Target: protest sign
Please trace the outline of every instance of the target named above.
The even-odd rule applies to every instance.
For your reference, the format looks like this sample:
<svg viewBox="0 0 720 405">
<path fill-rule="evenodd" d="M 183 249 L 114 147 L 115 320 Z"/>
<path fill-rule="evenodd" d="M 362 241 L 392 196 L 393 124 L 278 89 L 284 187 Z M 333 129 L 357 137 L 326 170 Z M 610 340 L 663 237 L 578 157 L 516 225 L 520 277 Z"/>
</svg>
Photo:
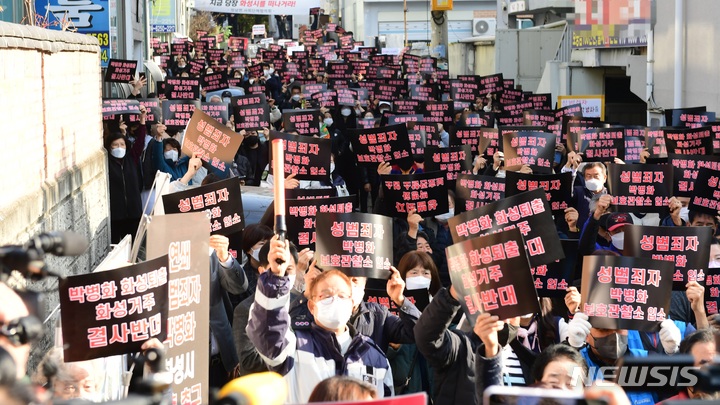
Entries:
<svg viewBox="0 0 720 405">
<path fill-rule="evenodd" d="M 162 122 L 162 102 L 156 98 L 151 99 L 136 99 L 139 103 L 145 107 L 147 112 L 146 117 L 146 124 L 154 124 Z M 133 123 L 139 121 L 139 115 L 129 115 L 129 122 Z"/>
<path fill-rule="evenodd" d="M 505 161 L 505 168 L 509 171 L 518 170 L 524 165 L 528 165 L 532 169 L 533 173 L 541 173 L 548 174 L 552 173 L 552 167 L 555 151 L 555 144 L 556 138 L 554 134 L 550 133 L 530 131 L 520 131 L 503 134 L 503 149 Z"/>
<path fill-rule="evenodd" d="M 558 98 L 558 103 L 560 107 L 581 106 L 582 112 L 582 116 L 587 117 L 594 117 L 604 119 L 605 111 L 605 95 L 560 95 Z"/>
<path fill-rule="evenodd" d="M 455 193 L 455 215 L 467 211 L 471 211 L 482 206 L 498 201 L 505 198 L 505 179 L 492 176 L 465 174 L 459 174 L 456 180 Z"/>
<path fill-rule="evenodd" d="M 316 237 L 316 224 L 315 220 L 318 213 L 349 213 L 353 212 L 356 199 L 354 195 L 340 197 L 332 197 L 304 199 L 286 199 L 286 211 L 287 239 L 294 242 L 300 251 L 305 248 L 315 249 Z"/>
<path fill-rule="evenodd" d="M 421 102 L 420 108 L 418 111 L 422 113 L 425 117 L 425 121 L 431 122 L 442 123 L 448 125 L 453 123 L 454 108 L 451 101 L 446 102 Z"/>
<path fill-rule="evenodd" d="M 577 153 L 581 152 L 581 136 L 579 132 L 596 128 L 602 128 L 603 126 L 600 122 L 585 118 L 571 117 L 563 117 L 562 122 L 563 123 L 562 134 L 563 139 L 566 143 L 569 151 L 577 152 Z"/>
<path fill-rule="evenodd" d="M 270 131 L 270 140 L 279 139 L 283 139 L 284 153 L 284 171 L 286 175 L 295 174 L 295 178 L 299 180 L 329 180 L 330 173 L 331 153 L 331 140 L 300 135 L 296 135 L 275 131 Z"/>
<path fill-rule="evenodd" d="M 390 397 L 366 401 L 343 401 L 323 402 L 323 405 L 426 405 L 428 401 L 427 394 L 423 392 L 420 393 Z"/>
<path fill-rule="evenodd" d="M 200 80 L 196 78 L 175 78 L 169 77 L 165 79 L 165 94 L 168 99 L 173 100 L 196 100 L 200 98 Z"/>
<path fill-rule="evenodd" d="M 720 171 L 702 168 L 698 170 L 697 179 L 695 183 L 695 192 L 691 197 L 689 206 L 689 210 L 698 212 L 713 216 L 717 216 L 720 209 Z"/>
<path fill-rule="evenodd" d="M 139 108 L 140 104 L 137 100 L 123 99 L 103 99 L 102 104 L 102 112 L 103 118 L 111 116 L 131 114 L 132 115 L 139 115 L 140 113 Z"/>
<path fill-rule="evenodd" d="M 188 38 L 174 38 L 171 47 L 171 56 L 180 56 L 187 57 L 190 51 L 190 43 L 188 42 Z"/>
<path fill-rule="evenodd" d="M 474 112 L 466 114 L 461 115 L 460 120 L 457 126 L 460 127 L 480 127 L 493 128 L 495 125 L 495 117 L 494 113 L 481 111 L 482 112 Z"/>
<path fill-rule="evenodd" d="M 105 82 L 129 83 L 131 81 L 135 80 L 135 75 L 137 68 L 138 62 L 134 60 L 110 59 L 105 74 Z"/>
<path fill-rule="evenodd" d="M 228 122 L 231 113 L 231 109 L 229 103 L 206 103 L 201 103 L 201 110 L 208 115 L 220 123 L 224 125 Z"/>
<path fill-rule="evenodd" d="M 466 172 L 469 173 L 473 167 L 473 157 L 470 146 L 464 144 L 463 146 L 437 147 L 430 146 L 426 147 L 424 153 L 425 157 L 424 162 L 424 168 L 425 172 L 441 171 L 446 173 L 446 179 L 449 189 L 455 189 L 455 181 L 460 173 Z"/>
<path fill-rule="evenodd" d="M 195 111 L 201 109 L 201 103 L 197 100 L 163 100 L 162 105 L 162 112 L 163 122 L 169 129 L 184 130 L 190 121 Z"/>
<path fill-rule="evenodd" d="M 548 125 L 553 124 L 556 120 L 554 112 L 539 110 L 530 109 L 523 111 L 523 121 L 522 125 L 534 126 L 538 126 L 547 128 Z"/>
<path fill-rule="evenodd" d="M 419 114 L 404 114 L 400 115 L 387 115 L 388 121 L 388 125 L 393 125 L 403 123 L 418 122 L 423 120 L 423 115 Z"/>
<path fill-rule="evenodd" d="M 697 107 L 690 107 L 671 109 L 665 109 L 664 112 L 665 112 L 666 124 L 675 127 L 685 127 L 687 122 L 689 121 L 689 117 L 699 116 L 707 111 L 707 106 L 699 106 Z"/>
<path fill-rule="evenodd" d="M 325 270 L 333 268 L 344 272 L 349 276 L 360 276 L 379 279 L 388 279 L 390 275 L 390 267 L 393 261 L 392 224 L 392 218 L 373 214 L 351 212 L 353 213 L 318 213 L 316 217 L 316 265 Z"/>
<path fill-rule="evenodd" d="M 673 170 L 673 181 L 675 186 L 672 196 L 692 197 L 694 195 L 695 185 L 697 178 L 699 169 L 703 168 L 720 171 L 720 156 L 704 155 L 681 155 L 669 154 L 668 161 Z"/>
<path fill-rule="evenodd" d="M 345 106 L 354 107 L 358 99 L 358 94 L 355 89 L 343 88 L 338 88 L 337 91 L 337 97 L 338 105 Z"/>
<path fill-rule="evenodd" d="M 269 107 L 264 94 L 253 94 L 245 96 L 232 97 L 231 102 L 233 110 L 236 131 L 247 130 L 260 130 L 270 127 Z"/>
<path fill-rule="evenodd" d="M 287 132 L 291 132 L 296 131 L 299 135 L 312 136 L 320 136 L 320 112 L 317 108 L 310 110 L 287 110 L 282 113 L 282 117 L 284 129 Z"/>
<path fill-rule="evenodd" d="M 619 127 L 611 128 L 600 128 L 584 130 L 579 132 L 579 151 L 583 156 L 583 161 L 588 162 L 612 162 L 615 158 L 624 159 L 624 151 L 625 145 L 623 128 Z"/>
<path fill-rule="evenodd" d="M 496 152 L 501 150 L 498 129 L 494 128 L 476 127 L 457 127 L 452 133 L 450 139 L 450 145 L 470 145 L 473 154 L 491 156 Z"/>
<path fill-rule="evenodd" d="M 544 190 L 536 189 L 485 205 L 472 211 L 468 211 L 450 218 L 448 224 L 453 239 L 455 243 L 477 236 L 508 229 L 515 227 L 519 228 L 524 238 L 527 253 L 533 267 L 548 263 L 564 258 L 560 242 L 552 216 L 550 206 L 546 199 Z"/>
<path fill-rule="evenodd" d="M 720 268 L 707 268 L 705 276 L 705 282 L 699 284 L 704 285 L 705 291 L 704 299 L 706 312 L 708 316 L 720 313 L 718 306 L 718 302 L 720 302 Z"/>
<path fill-rule="evenodd" d="M 327 84 L 321 83 L 314 83 L 310 84 L 305 84 L 301 86 L 301 93 L 304 98 L 309 99 L 311 98 L 313 94 L 323 91 L 327 90 Z"/>
<path fill-rule="evenodd" d="M 388 208 L 388 214 L 400 218 L 407 218 L 408 212 L 414 210 L 422 217 L 430 217 L 447 213 L 449 209 L 448 188 L 444 173 L 439 171 L 416 174 L 381 175 L 380 181 L 383 192 L 384 200 Z"/>
<path fill-rule="evenodd" d="M 173 398 L 176 403 L 187 401 L 197 403 L 208 403 L 208 374 L 201 371 L 209 369 L 209 356 L 208 343 L 210 339 L 209 320 L 210 308 L 209 235 L 210 223 L 206 212 L 154 216 L 152 221 L 148 223 L 147 242 L 147 257 L 156 257 L 169 254 L 169 298 L 168 337 L 164 343 L 168 349 L 166 354 L 167 370 L 173 375 Z"/>
<path fill-rule="evenodd" d="M 512 115 L 504 112 L 497 115 L 496 117 L 499 126 L 521 126 L 524 121 L 522 115 Z M 538 127 L 538 131 L 542 131 L 542 127 Z"/>
<path fill-rule="evenodd" d="M 59 291 L 61 311 L 63 342 L 65 342 L 64 361 L 80 361 L 141 351 L 142 344 L 153 337 L 163 341 L 167 335 L 168 303 L 168 256 L 166 254 L 158 258 L 134 265 L 107 271 L 71 276 L 60 280 Z"/>
<path fill-rule="evenodd" d="M 533 109 L 535 110 L 552 111 L 552 95 L 548 93 L 543 94 L 534 94 L 527 97 L 527 99 L 533 103 Z"/>
<path fill-rule="evenodd" d="M 419 109 L 421 102 L 418 100 L 394 100 L 393 105 L 393 111 L 399 114 L 411 114 L 415 112 Z"/>
<path fill-rule="evenodd" d="M 166 214 L 183 213 L 204 211 L 209 211 L 211 217 L 210 234 L 218 234 L 227 236 L 243 230 L 245 222 L 240 185 L 238 176 L 227 179 L 184 191 L 163 195 L 163 205 Z"/>
<path fill-rule="evenodd" d="M 711 131 L 711 127 L 702 127 L 698 128 L 679 129 L 671 128 L 666 128 L 664 131 L 666 148 L 669 154 L 690 155 L 711 155 L 713 152 L 713 143 L 714 135 Z"/>
<path fill-rule="evenodd" d="M 480 95 L 481 86 L 479 81 L 455 80 L 450 80 L 450 98 L 454 101 L 464 103 L 463 107 L 467 107 L 471 104 L 474 104 L 476 100 Z"/>
<path fill-rule="evenodd" d="M 668 200 L 672 196 L 673 186 L 673 168 L 668 165 L 640 164 L 608 164 L 608 179 L 609 191 L 613 198 L 612 204 L 617 207 L 618 212 L 645 213 L 653 212 L 663 214 L 668 213 Z"/>
<path fill-rule="evenodd" d="M 231 165 L 243 139 L 242 137 L 203 112 L 199 109 L 194 111 L 185 133 L 182 146 L 182 152 L 190 157 L 195 153 L 199 153 L 202 160 L 221 171 L 226 171 L 226 165 Z"/>
<path fill-rule="evenodd" d="M 338 105 L 338 99 L 336 90 L 328 90 L 315 93 L 311 96 L 312 100 L 316 103 L 318 107 L 324 107 L 330 109 L 335 109 Z"/>
<path fill-rule="evenodd" d="M 286 189 L 285 192 L 286 200 L 293 199 L 303 200 L 304 199 L 314 199 L 316 198 L 321 199 L 333 197 L 337 197 L 337 192 L 336 188 L 332 187 L 326 187 L 328 188 L 308 189 L 297 188 L 293 189 Z"/>
<path fill-rule="evenodd" d="M 641 158 L 641 154 L 645 148 L 645 137 L 644 126 L 642 129 L 642 135 L 638 136 L 629 135 L 629 133 L 635 133 L 640 131 L 636 129 L 628 129 L 626 126 L 625 133 L 625 159 L 622 159 L 627 163 L 640 163 Z"/>
<path fill-rule="evenodd" d="M 539 188 L 546 192 L 546 198 L 550 205 L 553 215 L 564 217 L 564 211 L 568 208 L 572 198 L 573 177 L 571 172 L 566 173 L 546 175 L 536 174 L 527 174 L 511 171 L 507 171 L 505 181 L 506 186 L 505 190 L 508 197 Z"/>
<path fill-rule="evenodd" d="M 358 164 L 373 165 L 383 162 L 400 165 L 402 167 L 406 167 L 411 165 L 413 161 L 407 127 L 404 123 L 377 128 L 349 129 L 346 131 L 352 143 L 353 150 L 357 156 L 357 160 Z"/>
<path fill-rule="evenodd" d="M 572 286 L 577 258 L 578 246 L 578 240 L 561 239 L 561 243 L 565 258 L 560 260 L 546 264 L 531 268 L 531 274 L 533 275 L 535 288 L 538 296 L 542 297 L 559 298 L 564 298 L 567 293 L 566 289 Z"/>
<path fill-rule="evenodd" d="M 436 85 L 412 85 L 408 87 L 408 92 L 411 99 L 423 101 L 435 101 L 438 97 L 438 89 Z"/>
<path fill-rule="evenodd" d="M 202 86 L 203 90 L 209 92 L 228 88 L 227 75 L 223 72 L 215 72 L 217 73 L 206 74 L 202 76 Z"/>
<path fill-rule="evenodd" d="M 519 229 L 510 229 L 505 231 L 477 237 L 459 242 L 446 248 L 448 267 L 452 283 L 458 295 L 458 299 L 471 325 L 473 325 L 480 314 L 487 312 L 497 316 L 501 319 L 505 319 L 540 311 L 530 267 L 523 243 L 523 238 Z"/>
<path fill-rule="evenodd" d="M 582 299 L 581 311 L 588 316 L 593 327 L 603 329 L 627 329 L 645 331 L 658 331 L 659 323 L 668 318 L 672 286 L 673 263 L 669 262 L 642 258 L 616 256 L 592 255 L 583 257 L 583 271 L 581 291 Z"/>
<path fill-rule="evenodd" d="M 674 264 L 673 283 L 673 289 L 679 291 L 685 291 L 687 283 L 691 281 L 703 282 L 705 273 L 708 267 L 708 258 L 710 254 L 710 246 L 712 238 L 712 230 L 708 227 L 692 227 L 682 226 L 666 227 L 627 225 L 623 227 L 624 233 L 624 247 L 623 252 L 624 256 L 638 257 L 669 261 Z"/>
<path fill-rule="evenodd" d="M 666 146 L 664 133 L 665 129 L 661 128 L 651 128 L 646 128 L 645 143 L 646 147 L 648 150 L 651 159 L 666 159 L 668 156 L 668 154 Z"/>
<path fill-rule="evenodd" d="M 400 316 L 400 312 L 401 308 L 396 305 L 394 301 L 390 298 L 385 289 L 365 288 L 364 302 L 377 304 L 387 308 L 388 312 L 396 316 Z M 405 289 L 403 293 L 404 297 L 417 307 L 421 313 L 429 303 L 429 294 L 428 289 L 419 289 L 409 290 Z"/>
</svg>

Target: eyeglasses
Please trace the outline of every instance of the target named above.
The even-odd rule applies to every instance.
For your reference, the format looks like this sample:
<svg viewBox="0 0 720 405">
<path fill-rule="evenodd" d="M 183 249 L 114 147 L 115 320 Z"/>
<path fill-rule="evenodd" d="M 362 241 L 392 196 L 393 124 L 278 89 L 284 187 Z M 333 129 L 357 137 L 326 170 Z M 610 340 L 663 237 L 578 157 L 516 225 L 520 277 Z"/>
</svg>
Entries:
<svg viewBox="0 0 720 405">
<path fill-rule="evenodd" d="M 324 294 L 313 296 L 313 299 L 318 303 L 324 305 L 329 305 L 335 302 L 335 300 L 350 300 L 351 296 L 347 294 L 341 293 L 336 295 Z"/>
</svg>

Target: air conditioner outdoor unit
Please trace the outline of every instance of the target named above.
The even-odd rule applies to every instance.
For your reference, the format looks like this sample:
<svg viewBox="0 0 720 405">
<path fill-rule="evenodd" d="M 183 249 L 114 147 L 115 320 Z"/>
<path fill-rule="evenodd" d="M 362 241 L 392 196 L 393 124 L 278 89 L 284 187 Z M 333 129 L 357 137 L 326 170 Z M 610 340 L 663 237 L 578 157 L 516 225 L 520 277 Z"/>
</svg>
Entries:
<svg viewBox="0 0 720 405">
<path fill-rule="evenodd" d="M 473 21 L 473 36 L 495 36 L 496 28 L 496 18 L 474 18 Z"/>
</svg>

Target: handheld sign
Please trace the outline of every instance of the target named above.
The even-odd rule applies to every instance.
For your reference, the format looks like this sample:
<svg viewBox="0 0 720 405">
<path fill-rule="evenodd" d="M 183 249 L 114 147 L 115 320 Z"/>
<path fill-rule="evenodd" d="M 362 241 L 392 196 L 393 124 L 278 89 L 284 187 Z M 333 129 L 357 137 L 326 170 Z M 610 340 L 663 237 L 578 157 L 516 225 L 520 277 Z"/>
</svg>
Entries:
<svg viewBox="0 0 720 405">
<path fill-rule="evenodd" d="M 646 128 L 645 137 L 645 144 L 650 154 L 650 159 L 664 159 L 668 157 L 668 153 L 665 141 L 664 129 L 660 128 Z"/>
<path fill-rule="evenodd" d="M 146 118 L 146 123 L 151 125 L 162 121 L 162 102 L 156 98 L 151 99 L 137 99 L 140 105 L 143 105 L 146 109 L 147 113 Z M 139 121 L 139 116 L 135 116 L 131 115 L 129 121 L 132 122 Z"/>
<path fill-rule="evenodd" d="M 190 121 L 195 111 L 201 109 L 201 103 L 197 100 L 163 100 L 162 105 L 162 112 L 163 122 L 168 128 L 180 130 L 184 130 Z"/>
<path fill-rule="evenodd" d="M 316 237 L 316 217 L 318 213 L 349 213 L 353 212 L 356 199 L 354 195 L 340 197 L 333 197 L 302 199 L 286 199 L 286 211 L 287 238 L 295 243 L 297 247 L 301 250 L 305 248 L 315 249 Z"/>
<path fill-rule="evenodd" d="M 699 171 L 702 168 L 720 171 L 720 156 L 704 155 L 681 155 L 669 154 L 668 159 L 670 164 L 673 168 L 673 178 L 675 187 L 672 195 L 676 196 L 691 197 L 695 194 L 695 186 Z"/>
<path fill-rule="evenodd" d="M 208 103 L 202 103 L 201 106 L 202 111 L 220 123 L 224 125 L 228 122 L 231 113 L 231 109 L 229 103 Z"/>
<path fill-rule="evenodd" d="M 450 140 L 450 145 L 469 145 L 473 154 L 492 156 L 496 152 L 501 150 L 498 129 L 494 128 L 476 127 L 460 127 L 453 130 Z"/>
<path fill-rule="evenodd" d="M 459 214 L 466 211 L 471 211 L 491 203 L 502 200 L 505 196 L 505 178 L 500 178 L 492 176 L 465 174 L 459 174 L 456 180 L 455 193 L 455 213 Z"/>
<path fill-rule="evenodd" d="M 615 158 L 624 159 L 625 155 L 624 131 L 623 128 L 598 128 L 580 131 L 579 136 L 579 153 L 583 154 L 583 161 L 590 162 L 612 162 Z"/>
<path fill-rule="evenodd" d="M 140 114 L 139 108 L 140 104 L 137 100 L 123 99 L 104 99 L 102 102 L 102 110 L 103 118 L 118 115 L 123 115 L 127 114 L 136 115 Z"/>
<path fill-rule="evenodd" d="M 437 171 L 441 171 L 446 173 L 446 180 L 448 183 L 448 188 L 455 189 L 455 181 L 460 173 L 469 172 L 473 166 L 473 156 L 468 145 L 462 146 L 454 146 L 441 148 L 429 146 L 425 148 L 424 152 L 425 156 L 424 165 L 424 170 L 428 172 Z"/>
<path fill-rule="evenodd" d="M 399 218 L 407 218 L 408 212 L 415 210 L 421 217 L 430 217 L 447 213 L 449 208 L 447 181 L 443 172 L 437 171 L 418 174 L 399 175 L 382 175 L 380 180 L 386 205 L 394 207 L 388 211 L 392 215 Z"/>
<path fill-rule="evenodd" d="M 396 316 L 400 316 L 401 308 L 397 306 L 393 300 L 388 295 L 386 289 L 365 288 L 364 302 L 378 304 L 387 308 L 388 312 Z M 423 289 L 405 290 L 402 295 L 413 304 L 422 312 L 429 303 L 429 294 L 428 289 L 424 288 Z"/>
<path fill-rule="evenodd" d="M 137 68 L 138 62 L 134 60 L 109 59 L 105 77 L 106 82 L 128 83 L 135 79 L 135 75 Z"/>
<path fill-rule="evenodd" d="M 515 227 L 519 228 L 524 238 L 527 253 L 533 267 L 549 263 L 564 257 L 560 242 L 552 216 L 550 206 L 546 199 L 544 190 L 537 189 L 510 197 L 455 216 L 448 220 L 450 232 L 455 243 L 478 236 Z"/>
<path fill-rule="evenodd" d="M 60 280 L 59 293 L 60 298 L 63 341 L 66 345 L 64 352 L 64 361 L 80 361 L 140 351 L 141 345 L 154 336 L 163 342 L 167 334 L 168 306 L 168 254 L 158 258 L 134 265 L 113 270 L 72 276 Z"/>
<path fill-rule="evenodd" d="M 227 165 L 231 165 L 242 141 L 242 137 L 218 122 L 208 115 L 198 109 L 194 111 L 186 131 L 182 146 L 182 152 L 189 156 L 193 156 L 194 153 L 201 153 L 201 159 L 217 169 L 221 171 L 225 171 Z"/>
<path fill-rule="evenodd" d="M 523 238 L 519 229 L 508 230 L 463 241 L 446 248 L 448 267 L 452 283 L 458 294 L 458 298 L 471 325 L 473 325 L 480 314 L 487 312 L 505 319 L 540 311 L 533 279 L 523 243 Z"/>
<path fill-rule="evenodd" d="M 705 273 L 708 267 L 708 258 L 710 254 L 710 246 L 712 238 L 712 229 L 708 227 L 662 227 L 631 225 L 626 225 L 623 229 L 625 234 L 623 255 L 627 256 L 647 258 L 669 261 L 674 264 L 673 283 L 673 289 L 679 291 L 685 291 L 687 283 L 691 281 L 703 282 Z"/>
<path fill-rule="evenodd" d="M 720 313 L 718 306 L 718 302 L 720 302 L 720 268 L 708 268 L 706 272 L 704 283 L 700 282 L 705 288 L 705 292 L 704 299 L 706 312 L 708 316 Z"/>
<path fill-rule="evenodd" d="M 229 235 L 243 230 L 245 222 L 239 177 L 235 177 L 220 181 L 184 191 L 163 195 L 163 204 L 166 214 L 209 211 L 211 216 L 211 234 Z"/>
<path fill-rule="evenodd" d="M 564 217 L 564 212 L 569 206 L 572 196 L 572 186 L 573 178 L 572 173 L 566 173 L 547 175 L 526 174 L 517 172 L 507 171 L 505 180 L 506 188 L 506 194 L 508 197 L 539 188 L 546 192 L 546 198 L 550 205 L 553 215 L 559 215 Z"/>
<path fill-rule="evenodd" d="M 578 244 L 578 240 L 561 239 L 561 243 L 565 258 L 554 262 L 538 266 L 531 269 L 535 282 L 534 283 L 537 294 L 541 297 L 562 298 L 566 296 L 568 287 L 572 286 L 577 258 Z"/>
<path fill-rule="evenodd" d="M 298 188 L 285 190 L 285 196 L 286 200 L 295 199 L 301 200 L 308 199 L 321 199 L 333 197 L 337 197 L 337 192 L 336 188 L 332 187 L 326 187 L 328 188 L 310 189 L 304 189 Z"/>
<path fill-rule="evenodd" d="M 282 117 L 284 129 L 287 132 L 291 132 L 296 131 L 299 135 L 312 136 L 320 136 L 320 119 L 319 121 L 320 110 L 313 109 L 311 110 L 287 110 L 282 113 Z"/>
<path fill-rule="evenodd" d="M 411 153 L 411 148 L 406 123 L 376 128 L 350 129 L 346 131 L 352 143 L 353 151 L 356 152 L 358 164 L 371 165 L 375 165 L 381 162 L 400 165 L 402 167 L 411 165 L 413 160 Z"/>
<path fill-rule="evenodd" d="M 666 146 L 668 153 L 672 153 L 682 155 L 711 155 L 713 152 L 713 141 L 714 135 L 711 131 L 711 127 L 699 127 L 701 128 L 678 129 L 670 128 L 666 128 L 664 132 Z"/>
<path fill-rule="evenodd" d="M 695 193 L 691 198 L 689 208 L 692 211 L 700 212 L 714 217 L 718 215 L 718 211 L 720 211 L 720 171 L 705 169 L 699 169 L 696 182 Z"/>
<path fill-rule="evenodd" d="M 393 260 L 392 231 L 392 218 L 371 214 L 352 212 L 354 213 L 319 213 L 316 218 L 316 249 L 317 265 L 324 270 L 333 268 L 342 271 L 349 276 L 360 276 L 379 279 L 388 279 L 390 275 L 389 270 Z"/>
<path fill-rule="evenodd" d="M 582 310 L 588 317 L 593 327 L 604 329 L 627 329 L 645 331 L 657 331 L 661 322 L 668 318 L 672 286 L 673 265 L 671 262 L 640 258 L 616 256 L 592 256 L 583 257 L 583 271 L 581 292 L 582 298 Z"/>
<path fill-rule="evenodd" d="M 534 173 L 548 174 L 552 173 L 552 166 L 554 159 L 556 138 L 554 134 L 541 132 L 529 131 L 521 131 L 503 134 L 503 148 L 506 170 L 518 170 L 521 166 L 526 165 L 530 166 Z"/>
<path fill-rule="evenodd" d="M 173 100 L 198 100 L 200 97 L 200 80 L 196 78 L 165 78 L 165 94 L 168 99 Z"/>
<path fill-rule="evenodd" d="M 232 97 L 231 102 L 233 109 L 234 118 L 236 131 L 247 130 L 261 130 L 270 127 L 269 107 L 264 94 L 253 94 L 245 96 Z"/>
<path fill-rule="evenodd" d="M 285 140 L 284 159 L 284 173 L 288 175 L 295 174 L 295 178 L 299 180 L 328 180 L 330 175 L 331 153 L 331 140 L 299 135 L 294 135 L 276 131 L 270 131 L 270 140 L 279 139 Z"/>
<path fill-rule="evenodd" d="M 673 168 L 669 165 L 635 164 L 608 164 L 608 179 L 609 191 L 613 197 L 613 204 L 617 207 L 619 212 L 645 213 L 652 212 L 663 214 L 668 213 L 668 202 L 673 190 Z"/>
</svg>

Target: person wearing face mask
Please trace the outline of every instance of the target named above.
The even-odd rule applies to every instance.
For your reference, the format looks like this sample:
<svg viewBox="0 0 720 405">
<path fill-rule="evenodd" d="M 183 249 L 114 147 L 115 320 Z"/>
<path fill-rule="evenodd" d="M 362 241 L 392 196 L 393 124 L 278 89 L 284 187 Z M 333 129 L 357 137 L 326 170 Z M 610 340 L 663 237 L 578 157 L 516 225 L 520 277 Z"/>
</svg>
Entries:
<svg viewBox="0 0 720 405">
<path fill-rule="evenodd" d="M 393 395 L 392 373 L 383 351 L 369 338 L 358 332 L 348 322 L 352 314 L 353 298 L 351 283 L 346 275 L 336 270 L 325 271 L 316 277 L 308 287 L 310 297 L 308 307 L 313 316 L 313 321 L 305 329 L 296 327 L 292 330 L 289 314 L 290 294 L 296 275 L 290 267 L 292 260 L 287 242 L 281 242 L 276 235 L 270 242 L 268 258 L 270 270 L 259 276 L 255 299 L 246 331 L 250 339 L 271 371 L 277 372 L 285 377 L 289 387 L 288 403 L 306 403 L 314 387 L 326 378 L 335 375 L 345 375 L 365 381 L 376 387 L 379 397 Z M 399 276 L 388 281 L 388 289 L 403 291 L 404 284 Z"/>
<path fill-rule="evenodd" d="M 607 170 L 604 164 L 599 162 L 591 162 L 586 164 L 582 169 L 582 176 L 577 176 L 575 180 L 576 185 L 573 189 L 573 203 L 570 205 L 577 211 L 578 215 L 576 227 L 582 229 L 590 215 L 592 205 L 602 194 L 607 194 L 607 190 L 604 185 L 607 179 Z M 568 164 L 576 161 L 577 155 L 572 153 L 568 155 Z M 570 170 L 565 166 L 561 172 L 566 172 Z"/>
<path fill-rule="evenodd" d="M 273 235 L 272 229 L 266 225 L 262 224 L 250 224 L 245 227 L 242 234 L 242 238 L 240 242 L 240 247 L 248 261 L 243 265 L 243 269 L 248 279 L 248 288 L 244 293 L 238 296 L 230 296 L 234 308 L 240 302 L 249 297 L 253 296 L 256 288 L 257 278 L 261 261 L 260 256 L 261 249 L 270 239 Z"/>
<path fill-rule="evenodd" d="M 569 335 L 568 340 L 569 344 L 578 349 L 590 368 L 589 379 L 593 381 L 605 379 L 612 380 L 612 376 L 603 376 L 603 370 L 611 370 L 606 367 L 616 366 L 619 359 L 626 355 L 637 357 L 648 357 L 648 352 L 644 349 L 630 347 L 628 336 L 629 331 L 622 329 L 601 329 L 593 327 L 584 313 L 578 312 L 568 326 Z M 647 392 L 628 392 L 627 394 L 632 404 L 654 404 L 657 400 L 655 394 Z M 666 320 L 663 324 L 670 321 Z"/>
<path fill-rule="evenodd" d="M 153 155 L 153 161 L 157 166 L 157 170 L 170 174 L 172 181 L 179 180 L 187 173 L 188 169 L 189 157 L 186 156 L 180 157 L 180 153 L 181 147 L 179 142 L 175 139 L 170 137 L 167 133 L 158 134 L 157 142 L 153 144 L 154 150 L 152 151 Z"/>
<path fill-rule="evenodd" d="M 276 100 L 280 100 L 282 97 L 282 83 L 280 77 L 275 73 L 275 69 L 271 64 L 263 62 L 262 64 L 263 70 L 263 77 L 261 77 L 261 82 L 264 82 L 266 89 L 265 93 L 270 95 L 272 99 Z"/>
<path fill-rule="evenodd" d="M 246 184 L 250 186 L 260 186 L 264 168 L 268 165 L 269 153 L 267 142 L 261 142 L 259 137 L 256 131 L 247 131 L 243 130 L 239 133 L 244 136 L 242 143 L 237 153 L 247 158 L 250 163 L 250 171 L 248 171 L 246 179 Z M 269 137 L 269 129 L 268 134 Z"/>
<path fill-rule="evenodd" d="M 332 146 L 333 151 L 331 154 L 330 170 L 328 178 L 324 180 L 314 181 L 310 181 L 306 188 L 314 189 L 335 188 L 337 197 L 350 195 L 347 185 L 343 177 L 339 173 L 337 169 L 336 160 L 335 155 L 336 157 L 337 151 L 334 143 Z"/>
<path fill-rule="evenodd" d="M 419 353 L 415 344 L 409 343 L 403 344 L 390 342 L 390 346 L 386 352 L 392 368 L 396 395 L 425 391 L 432 397 L 432 371 L 429 367 L 426 359 Z M 405 254 L 401 259 L 398 266 L 398 270 L 406 285 L 406 291 L 415 290 L 427 290 L 431 300 L 441 287 L 438 271 L 431 257 L 426 252 L 412 251 Z"/>
<path fill-rule="evenodd" d="M 114 133 L 105 139 L 105 147 L 108 152 L 108 178 L 110 197 L 111 243 L 118 243 L 125 235 L 130 234 L 134 237 L 142 214 L 141 195 L 141 182 L 138 167 L 126 153 L 127 149 L 127 140 L 121 133 Z"/>
</svg>

